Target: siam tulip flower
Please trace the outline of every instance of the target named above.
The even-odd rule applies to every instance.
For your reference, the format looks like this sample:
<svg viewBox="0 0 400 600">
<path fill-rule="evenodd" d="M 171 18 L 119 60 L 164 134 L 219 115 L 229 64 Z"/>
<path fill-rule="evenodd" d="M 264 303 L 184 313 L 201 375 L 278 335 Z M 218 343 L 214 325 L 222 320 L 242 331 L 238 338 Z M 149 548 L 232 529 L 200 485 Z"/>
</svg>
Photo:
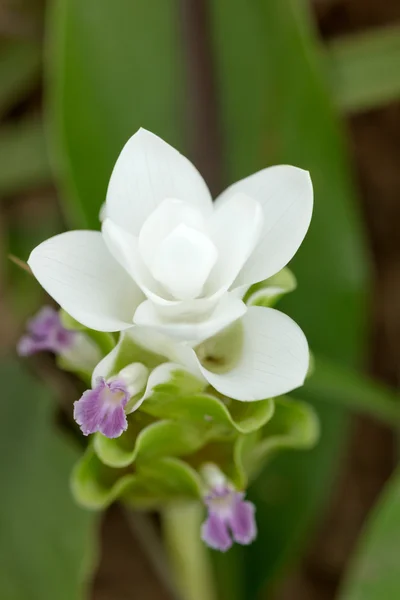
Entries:
<svg viewBox="0 0 400 600">
<path fill-rule="evenodd" d="M 294 255 L 306 234 L 311 219 L 313 199 L 312 186 L 308 172 L 289 166 L 276 166 L 265 169 L 232 185 L 217 198 L 214 204 L 206 184 L 194 166 L 178 152 L 155 135 L 141 129 L 125 144 L 112 173 L 103 214 L 102 232 L 88 231 L 71 231 L 51 238 L 34 249 L 28 262 L 35 276 L 46 290 L 72 317 L 89 328 L 101 331 L 121 331 L 135 324 L 150 327 L 173 338 L 196 345 L 211 337 L 245 315 L 247 308 L 241 298 L 250 285 L 270 277 L 282 269 Z M 291 336 L 288 320 L 281 337 Z M 243 320 L 243 328 L 247 327 L 248 321 Z"/>
<path fill-rule="evenodd" d="M 221 472 L 213 486 L 208 494 L 204 497 L 204 502 L 208 510 L 208 515 L 206 521 L 202 524 L 201 536 L 202 540 L 211 548 L 225 552 L 232 546 L 234 541 L 242 545 L 248 545 L 254 541 L 257 535 L 257 529 L 255 519 L 255 507 L 252 502 L 244 500 L 245 493 L 236 491 L 232 485 L 228 483 Z M 219 471 L 215 466 L 214 470 Z"/>
<path fill-rule="evenodd" d="M 84 371 L 87 370 L 91 371 L 98 362 L 100 358 L 100 353 L 98 349 L 85 335 L 80 332 L 72 331 L 63 327 L 58 311 L 49 306 L 45 306 L 32 318 L 27 323 L 27 332 L 20 339 L 17 345 L 17 353 L 21 356 L 29 356 L 36 353 L 44 351 L 49 351 L 62 358 L 65 364 L 71 365 Z"/>
</svg>

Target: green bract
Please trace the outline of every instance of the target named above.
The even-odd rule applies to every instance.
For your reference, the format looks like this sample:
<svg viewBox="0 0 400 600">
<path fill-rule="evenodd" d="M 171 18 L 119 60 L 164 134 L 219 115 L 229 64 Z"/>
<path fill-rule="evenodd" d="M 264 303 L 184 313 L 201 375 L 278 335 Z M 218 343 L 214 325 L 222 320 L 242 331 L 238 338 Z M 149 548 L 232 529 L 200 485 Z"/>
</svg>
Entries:
<svg viewBox="0 0 400 600">
<path fill-rule="evenodd" d="M 124 469 L 114 469 L 103 464 L 99 459 L 90 446 L 77 464 L 72 475 L 72 491 L 78 503 L 88 508 L 97 509 L 103 509 L 119 498 L 120 499 L 137 508 L 157 508 L 169 501 L 175 501 L 181 499 L 199 499 L 201 495 L 201 480 L 195 470 L 181 460 L 173 458 L 164 458 L 150 462 L 141 466 L 134 472 Z"/>
<path fill-rule="evenodd" d="M 295 290 L 297 286 L 296 278 L 289 268 L 285 267 L 277 274 L 265 280 L 251 286 L 244 297 L 244 301 L 249 305 L 256 306 L 273 307 L 283 295 Z"/>
<path fill-rule="evenodd" d="M 205 463 L 215 462 L 238 489 L 246 488 L 249 480 L 254 478 L 267 460 L 280 449 L 290 448 L 305 449 L 311 447 L 318 438 L 318 422 L 312 409 L 306 404 L 285 398 L 264 401 L 247 405 L 261 404 L 252 417 L 242 418 L 247 425 L 246 434 L 230 415 L 222 400 L 204 395 L 206 404 L 211 400 L 219 410 L 214 414 L 225 417 L 215 424 L 210 421 L 200 422 L 199 412 L 191 422 L 189 412 L 185 410 L 185 418 L 156 421 L 141 411 L 130 416 L 128 431 L 113 441 L 98 434 L 73 472 L 72 489 L 78 502 L 90 508 L 102 509 L 118 498 L 140 508 L 155 508 L 166 502 L 181 499 L 200 498 L 205 491 L 199 473 Z M 162 392 L 155 388 L 154 394 L 166 399 L 166 411 L 169 403 L 174 406 L 173 392 L 178 389 L 177 381 L 181 374 L 174 376 L 173 384 L 161 384 Z M 176 401 L 191 404 L 192 397 L 182 394 Z M 198 402 L 196 410 L 200 410 L 202 396 L 193 396 Z M 170 385 L 171 398 L 164 389 Z"/>
<path fill-rule="evenodd" d="M 318 421 L 314 412 L 307 404 L 284 397 L 249 402 L 232 400 L 215 391 L 205 380 L 201 380 L 184 368 L 169 362 L 165 370 L 159 366 L 171 360 L 171 349 L 158 344 L 156 353 L 144 345 L 144 337 L 123 332 L 116 346 L 112 334 L 99 334 L 103 352 L 108 344 L 111 349 L 95 371 L 106 379 L 116 376 L 131 364 L 140 363 L 148 369 L 149 377 L 146 389 L 130 400 L 125 409 L 128 414 L 128 428 L 118 437 L 110 439 L 99 433 L 94 435 L 85 454 L 75 467 L 72 478 L 72 487 L 75 498 L 80 504 L 93 509 L 102 509 L 117 499 L 139 508 L 158 508 L 170 502 L 200 499 L 208 490 L 202 475 L 204 466 L 210 463 L 216 465 L 238 490 L 246 488 L 272 456 L 282 449 L 308 449 L 316 443 L 319 432 Z M 285 268 L 275 276 L 250 288 L 244 299 L 249 304 L 272 307 L 283 294 L 295 289 L 296 281 L 289 269 Z M 232 326 L 219 338 L 219 346 L 207 339 L 200 347 L 207 361 L 211 355 L 214 368 L 226 345 L 231 346 L 238 327 Z M 64 313 L 63 322 L 66 327 L 92 334 Z M 152 378 L 154 369 L 163 374 Z"/>
<path fill-rule="evenodd" d="M 59 312 L 62 325 L 67 329 L 84 332 L 98 347 L 104 356 L 114 348 L 116 341 L 113 334 L 106 332 L 96 331 L 88 328 L 78 322 L 65 311 L 61 308 Z"/>
</svg>

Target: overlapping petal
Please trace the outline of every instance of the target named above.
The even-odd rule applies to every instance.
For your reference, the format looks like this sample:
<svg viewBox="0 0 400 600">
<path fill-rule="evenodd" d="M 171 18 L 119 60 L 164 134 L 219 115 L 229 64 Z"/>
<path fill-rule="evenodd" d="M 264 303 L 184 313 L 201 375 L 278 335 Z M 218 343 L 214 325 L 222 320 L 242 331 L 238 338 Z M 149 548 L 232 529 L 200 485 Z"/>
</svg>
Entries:
<svg viewBox="0 0 400 600">
<path fill-rule="evenodd" d="M 103 240 L 101 233 L 90 231 L 71 231 L 56 236 L 45 241 L 33 250 L 28 261 L 34 275 L 45 290 L 77 321 L 90 328 L 100 331 L 113 331 L 122 330 L 132 326 L 132 319 L 136 308 L 143 298 L 143 294 L 135 283 L 112 257 Z"/>
<path fill-rule="evenodd" d="M 225 291 L 229 288 L 252 253 L 257 244 L 263 228 L 263 212 L 261 206 L 257 201 L 245 194 L 239 193 L 232 196 L 226 201 L 216 205 L 214 212 L 208 223 L 208 232 L 218 251 L 218 260 L 211 274 L 206 286 L 207 293 L 212 294 Z"/>
<path fill-rule="evenodd" d="M 292 166 L 280 165 L 262 170 L 230 186 L 216 200 L 217 210 L 239 193 L 247 195 L 260 203 L 264 214 L 264 225 L 258 244 L 237 277 L 233 287 L 252 284 L 272 276 L 283 268 L 291 259 L 297 251 L 307 232 L 311 220 L 313 205 L 313 190 L 311 180 L 308 172 Z"/>
<path fill-rule="evenodd" d="M 195 320 L 192 314 L 188 319 L 185 314 L 184 306 L 181 306 L 181 317 L 174 320 L 163 318 L 163 315 L 151 301 L 146 301 L 141 304 L 136 311 L 134 317 L 134 322 L 138 325 L 147 326 L 164 333 L 174 339 L 198 344 L 202 341 L 215 335 L 216 333 L 243 316 L 247 308 L 242 300 L 233 295 L 226 293 L 218 302 L 213 310 L 202 315 L 199 314 Z"/>
</svg>

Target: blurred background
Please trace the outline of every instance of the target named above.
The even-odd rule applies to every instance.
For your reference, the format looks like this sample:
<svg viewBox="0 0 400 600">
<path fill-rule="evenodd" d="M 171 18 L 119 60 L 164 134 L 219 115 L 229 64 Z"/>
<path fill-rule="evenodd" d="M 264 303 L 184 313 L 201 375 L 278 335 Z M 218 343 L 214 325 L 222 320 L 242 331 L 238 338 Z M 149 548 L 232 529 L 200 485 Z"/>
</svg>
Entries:
<svg viewBox="0 0 400 600">
<path fill-rule="evenodd" d="M 6 600 L 78 600 L 171 599 L 154 562 L 142 548 L 148 533 L 128 521 L 117 506 L 100 519 L 74 506 L 68 490 L 68 474 L 79 453 L 57 408 L 59 401 L 69 408 L 77 393 L 75 381 L 57 370 L 50 356 L 38 356 L 22 365 L 16 360 L 14 348 L 28 318 L 46 300 L 31 277 L 7 257 L 11 254 L 25 261 L 36 243 L 67 228 L 98 228 L 98 215 L 113 164 L 125 140 L 141 126 L 150 129 L 184 152 L 199 168 L 215 195 L 226 185 L 270 164 L 290 163 L 310 170 L 315 188 L 315 214 L 310 232 L 292 267 L 298 279 L 298 290 L 281 306 L 302 325 L 317 356 L 325 358 L 398 388 L 400 371 L 400 0 L 47 0 L 0 0 L 0 364 L 2 417 L 0 423 L 0 597 Z M 321 443 L 312 452 L 284 454 L 272 462 L 250 492 L 258 507 L 259 539 L 251 548 L 213 557 L 222 600 L 250 599 L 297 600 L 394 600 L 400 597 L 400 485 L 397 481 L 394 506 L 383 505 L 384 531 L 379 528 L 379 506 L 371 513 L 395 467 L 398 455 L 397 423 L 364 414 L 365 380 L 352 380 L 349 407 L 335 388 L 336 374 L 313 394 L 306 386 L 302 398 L 314 402 L 322 423 Z M 371 547 L 369 531 L 376 526 L 379 530 Z"/>
</svg>

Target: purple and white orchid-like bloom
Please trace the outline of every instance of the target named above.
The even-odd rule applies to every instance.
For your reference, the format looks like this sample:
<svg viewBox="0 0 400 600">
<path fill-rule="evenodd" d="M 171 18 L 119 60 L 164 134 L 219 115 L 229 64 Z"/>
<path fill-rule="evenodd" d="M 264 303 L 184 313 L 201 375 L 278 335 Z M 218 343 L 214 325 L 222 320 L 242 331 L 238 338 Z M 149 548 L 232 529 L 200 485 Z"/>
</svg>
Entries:
<svg viewBox="0 0 400 600">
<path fill-rule="evenodd" d="M 208 515 L 206 521 L 202 524 L 201 536 L 202 540 L 211 548 L 224 552 L 232 546 L 234 541 L 242 545 L 248 545 L 254 541 L 257 535 L 257 529 L 255 519 L 255 507 L 253 503 L 244 500 L 244 493 L 237 491 L 225 484 L 224 486 L 216 487 L 205 497 L 204 501 L 208 511 Z"/>
<path fill-rule="evenodd" d="M 253 542 L 256 537 L 257 533 L 255 518 L 255 508 L 254 504 L 248 501 L 244 501 L 244 494 L 226 487 L 213 490 L 205 499 L 205 503 L 208 509 L 208 517 L 202 527 L 201 536 L 204 542 L 212 548 L 225 552 L 231 547 L 234 541 L 242 545 L 248 545 Z"/>
<path fill-rule="evenodd" d="M 83 434 L 87 435 L 98 432 L 110 438 L 114 438 L 120 436 L 127 428 L 128 424 L 124 409 L 130 397 L 127 386 L 122 379 L 116 379 L 108 382 L 103 378 L 99 378 L 96 383 L 93 389 L 85 391 L 79 401 L 74 402 L 74 419 L 80 427 Z"/>
<path fill-rule="evenodd" d="M 79 400 L 74 403 L 74 418 L 80 427 L 83 434 L 87 435 L 99 432 L 109 438 L 117 438 L 127 429 L 128 425 L 125 409 L 130 399 L 145 389 L 149 370 L 142 363 L 134 363 L 121 370 L 118 374 L 107 380 L 98 373 L 103 370 L 104 359 L 93 373 L 92 382 L 92 389 L 85 391 Z"/>
<path fill-rule="evenodd" d="M 38 352 L 47 351 L 57 354 L 61 354 L 68 351 L 73 347 L 76 340 L 77 333 L 63 327 L 58 311 L 49 306 L 45 306 L 33 317 L 27 321 L 26 328 L 26 332 L 20 339 L 17 345 L 17 351 L 20 356 L 29 356 Z"/>
<path fill-rule="evenodd" d="M 291 166 L 277 166 L 265 169 L 231 186 L 212 203 L 211 195 L 201 175 L 185 157 L 154 134 L 141 128 L 125 145 L 114 168 L 108 188 L 102 231 L 71 231 L 51 238 L 33 250 L 28 262 L 35 276 L 50 295 L 76 320 L 90 328 L 101 331 L 121 331 L 135 324 L 150 326 L 179 340 L 196 344 L 210 337 L 246 313 L 246 307 L 241 298 L 244 289 L 279 272 L 294 255 L 306 234 L 311 218 L 313 202 L 312 184 L 308 172 Z M 281 336 L 290 335 L 290 324 Z"/>
<path fill-rule="evenodd" d="M 98 348 L 85 334 L 67 329 L 63 325 L 58 311 L 52 307 L 48 306 L 43 306 L 35 316 L 28 320 L 26 327 L 26 332 L 19 340 L 17 346 L 17 353 L 21 356 L 30 356 L 37 353 L 47 351 L 63 358 L 64 362 L 72 367 L 78 368 L 84 371 L 91 371 L 98 362 L 101 356 Z"/>
</svg>

